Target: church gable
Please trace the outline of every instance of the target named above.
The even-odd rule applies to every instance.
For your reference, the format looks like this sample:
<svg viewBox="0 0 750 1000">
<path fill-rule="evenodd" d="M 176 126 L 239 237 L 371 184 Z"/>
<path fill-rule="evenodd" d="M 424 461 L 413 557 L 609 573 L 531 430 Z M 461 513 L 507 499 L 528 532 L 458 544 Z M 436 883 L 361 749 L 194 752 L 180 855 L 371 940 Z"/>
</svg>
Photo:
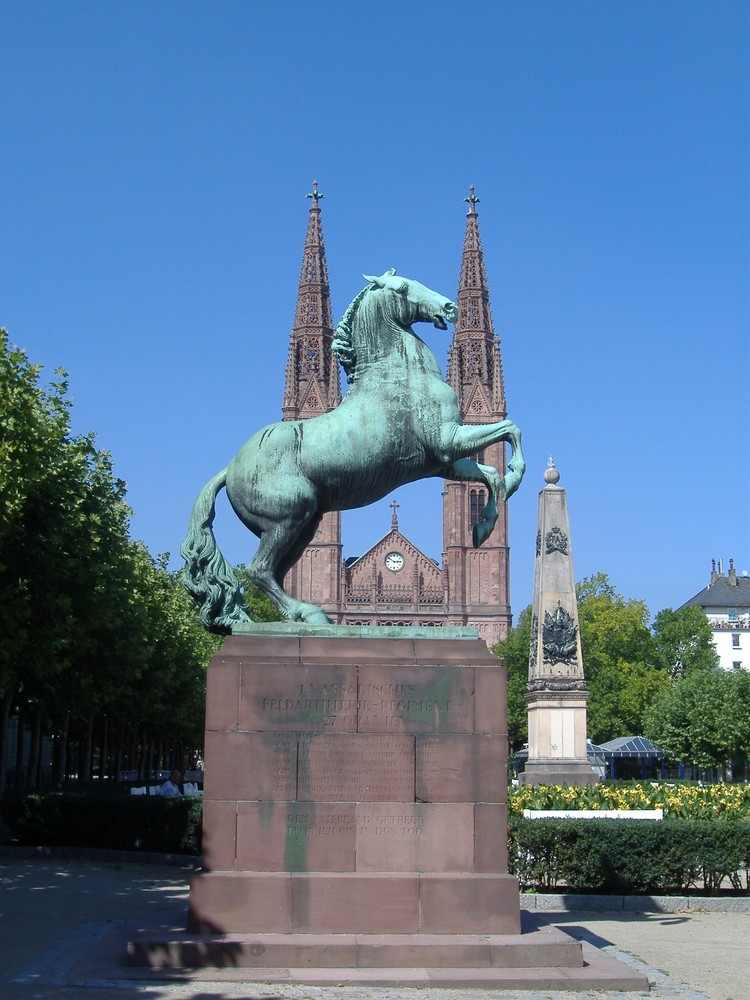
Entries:
<svg viewBox="0 0 750 1000">
<path fill-rule="evenodd" d="M 372 603 L 394 605 L 443 604 L 443 579 L 441 569 L 396 529 L 392 530 L 346 569 L 346 603 Z"/>
<path fill-rule="evenodd" d="M 466 407 L 464 417 L 470 420 L 471 417 L 483 417 L 490 418 L 492 411 L 485 390 L 482 384 L 477 380 L 467 399 Z"/>
<path fill-rule="evenodd" d="M 309 413 L 321 413 L 329 409 L 328 401 L 322 388 L 316 376 L 312 375 L 310 378 L 300 402 L 300 413 L 303 415 Z"/>
</svg>

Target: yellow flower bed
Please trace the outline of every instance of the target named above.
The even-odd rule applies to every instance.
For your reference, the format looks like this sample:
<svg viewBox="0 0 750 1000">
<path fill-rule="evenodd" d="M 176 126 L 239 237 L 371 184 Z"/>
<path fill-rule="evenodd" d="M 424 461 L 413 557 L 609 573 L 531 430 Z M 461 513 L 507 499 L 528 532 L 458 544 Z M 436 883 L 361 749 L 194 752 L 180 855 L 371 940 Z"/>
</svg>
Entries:
<svg viewBox="0 0 750 1000">
<path fill-rule="evenodd" d="M 663 808 L 665 818 L 696 819 L 732 819 L 750 817 L 750 785 L 730 784 L 716 784 L 703 786 L 650 782 L 632 784 L 604 783 L 587 787 L 565 786 L 521 786 L 509 790 L 509 810 L 511 814 L 522 815 L 524 809 L 550 810 L 599 809 L 646 809 Z"/>
</svg>

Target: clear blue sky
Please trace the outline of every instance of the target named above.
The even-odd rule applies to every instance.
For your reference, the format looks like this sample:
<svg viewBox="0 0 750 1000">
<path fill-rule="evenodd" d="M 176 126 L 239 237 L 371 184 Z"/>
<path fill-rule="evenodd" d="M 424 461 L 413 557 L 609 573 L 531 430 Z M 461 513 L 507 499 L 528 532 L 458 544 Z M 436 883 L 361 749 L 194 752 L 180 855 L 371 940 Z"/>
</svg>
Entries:
<svg viewBox="0 0 750 1000">
<path fill-rule="evenodd" d="M 368 274 L 392 267 L 449 295 L 457 289 L 468 185 L 476 186 L 495 327 L 501 339 L 509 413 L 523 430 L 530 471 L 509 509 L 514 613 L 531 602 L 537 498 L 549 454 L 554 455 L 568 496 L 576 577 L 604 571 L 623 595 L 645 599 L 652 612 L 678 606 L 707 584 L 712 557 L 750 570 L 748 416 L 750 281 L 750 4 L 739 2 L 458 2 L 145 2 L 0 0 L 0 322 L 36 363 L 69 370 L 76 431 L 94 430 L 127 484 L 134 531 L 155 552 L 177 553 L 197 491 L 256 429 L 278 418 L 312 179 L 319 179 L 334 313 L 337 320 Z M 429 555 L 441 556 L 440 482 L 434 481 L 399 492 L 401 529 Z M 345 555 L 360 554 L 390 528 L 387 501 L 344 518 Z M 256 542 L 221 505 L 215 530 L 223 551 L 235 563 L 249 558 Z M 449 336 L 423 329 L 442 365 Z"/>
</svg>

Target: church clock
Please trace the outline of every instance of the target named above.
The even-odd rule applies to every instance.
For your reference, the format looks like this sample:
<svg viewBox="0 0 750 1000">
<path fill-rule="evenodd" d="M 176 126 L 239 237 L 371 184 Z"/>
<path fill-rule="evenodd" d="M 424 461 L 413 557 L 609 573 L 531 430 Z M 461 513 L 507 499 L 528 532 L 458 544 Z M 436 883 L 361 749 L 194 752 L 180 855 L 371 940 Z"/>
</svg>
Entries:
<svg viewBox="0 0 750 1000">
<path fill-rule="evenodd" d="M 390 552 L 385 558 L 385 564 L 387 569 L 393 572 L 397 572 L 403 568 L 404 562 L 403 556 L 397 552 Z"/>
</svg>

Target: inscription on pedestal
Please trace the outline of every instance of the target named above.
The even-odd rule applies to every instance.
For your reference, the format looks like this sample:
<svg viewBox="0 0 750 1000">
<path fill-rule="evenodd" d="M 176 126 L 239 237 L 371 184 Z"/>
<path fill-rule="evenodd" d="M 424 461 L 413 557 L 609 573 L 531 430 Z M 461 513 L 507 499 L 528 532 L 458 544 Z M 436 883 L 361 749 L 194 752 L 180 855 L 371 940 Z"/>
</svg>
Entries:
<svg viewBox="0 0 750 1000">
<path fill-rule="evenodd" d="M 451 667 L 424 667 L 416 676 L 412 667 L 361 667 L 358 676 L 357 669 L 332 666 L 281 670 L 247 666 L 242 671 L 239 729 L 268 732 L 331 733 L 473 733 L 473 671 Z"/>
<path fill-rule="evenodd" d="M 472 697 L 473 671 L 450 667 L 423 667 L 417 675 L 411 668 L 366 667 L 361 669 L 359 687 L 359 732 L 469 733 L 473 731 L 473 702 Z"/>
<path fill-rule="evenodd" d="M 265 731 L 314 732 L 355 732 L 357 723 L 357 673 L 354 667 L 327 667 L 287 669 L 259 665 L 243 667 L 240 706 L 240 729 Z"/>
<path fill-rule="evenodd" d="M 415 756 L 413 739 L 407 736 L 397 736 L 358 734 L 343 734 L 339 736 L 315 736 L 300 742 L 298 799 L 316 801 L 413 801 Z"/>
<path fill-rule="evenodd" d="M 355 867 L 355 839 L 356 835 L 355 806 L 349 803 L 323 804 L 296 801 L 279 803 L 250 802 L 240 803 L 237 816 L 238 832 L 237 866 L 239 870 L 290 871 L 353 871 Z"/>
<path fill-rule="evenodd" d="M 474 816 L 472 804 L 407 804 L 385 803 L 381 805 L 358 804 L 356 814 L 357 838 L 357 869 L 367 871 L 471 871 L 474 863 Z"/>
<path fill-rule="evenodd" d="M 290 793 L 296 795 L 297 780 L 298 741 L 296 735 L 285 733 L 274 733 L 271 738 L 272 753 L 271 762 L 272 787 L 275 798 L 288 798 Z"/>
<path fill-rule="evenodd" d="M 424 833 L 424 824 L 421 816 L 408 812 L 394 813 L 369 813 L 360 817 L 358 829 L 358 835 L 367 838 L 371 837 L 388 839 L 394 841 L 401 839 L 422 837 Z"/>
</svg>

